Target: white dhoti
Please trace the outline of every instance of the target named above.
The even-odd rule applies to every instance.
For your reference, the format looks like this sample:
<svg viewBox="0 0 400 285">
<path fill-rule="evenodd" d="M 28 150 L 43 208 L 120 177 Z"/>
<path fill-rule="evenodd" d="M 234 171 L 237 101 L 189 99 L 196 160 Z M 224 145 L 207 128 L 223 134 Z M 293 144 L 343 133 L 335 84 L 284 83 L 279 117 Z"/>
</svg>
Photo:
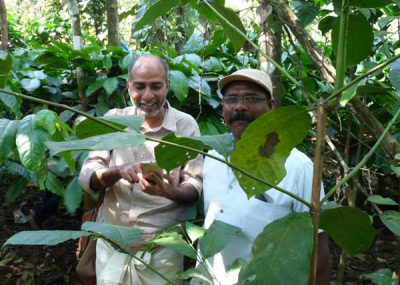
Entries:
<svg viewBox="0 0 400 285">
<path fill-rule="evenodd" d="M 96 267 L 97 285 L 159 285 L 166 284 L 166 281 L 138 260 L 129 255 L 118 251 L 103 239 L 98 239 L 96 247 Z M 183 270 L 183 256 L 175 250 L 160 247 L 151 252 L 138 251 L 134 255 L 139 258 L 169 280 L 174 282 L 177 273 Z M 182 281 L 176 281 L 175 284 L 180 285 Z"/>
</svg>

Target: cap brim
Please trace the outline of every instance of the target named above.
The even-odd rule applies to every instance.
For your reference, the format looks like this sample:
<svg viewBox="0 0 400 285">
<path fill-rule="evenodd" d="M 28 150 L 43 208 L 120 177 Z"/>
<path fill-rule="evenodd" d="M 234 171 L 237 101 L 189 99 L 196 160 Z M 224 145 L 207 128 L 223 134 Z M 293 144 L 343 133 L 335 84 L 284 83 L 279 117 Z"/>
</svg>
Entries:
<svg viewBox="0 0 400 285">
<path fill-rule="evenodd" d="M 272 95 L 272 90 L 269 90 L 265 85 L 258 81 L 252 78 L 250 78 L 244 75 L 237 74 L 233 74 L 225 77 L 220 80 L 217 85 L 218 85 L 219 90 L 222 92 L 223 88 L 230 83 L 234 81 L 246 81 L 255 83 L 267 91 Z"/>
</svg>

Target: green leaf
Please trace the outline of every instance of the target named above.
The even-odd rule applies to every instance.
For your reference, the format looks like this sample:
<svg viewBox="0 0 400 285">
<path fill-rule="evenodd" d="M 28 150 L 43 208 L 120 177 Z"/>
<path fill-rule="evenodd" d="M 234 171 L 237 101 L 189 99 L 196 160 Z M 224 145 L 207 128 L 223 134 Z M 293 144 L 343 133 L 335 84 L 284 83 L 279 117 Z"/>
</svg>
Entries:
<svg viewBox="0 0 400 285">
<path fill-rule="evenodd" d="M 142 229 L 133 228 L 101 223 L 95 222 L 86 222 L 82 224 L 81 229 L 87 231 L 92 232 L 114 242 L 124 250 L 128 250 L 129 246 L 134 242 L 140 238 L 143 233 Z"/>
<path fill-rule="evenodd" d="M 243 46 L 245 42 L 245 38 L 241 35 L 234 29 L 229 26 L 226 22 L 218 17 L 217 20 L 215 13 L 207 6 L 203 3 L 194 7 L 199 11 L 199 13 L 210 21 L 213 22 L 217 21 L 223 28 L 226 34 L 232 43 L 234 47 L 235 51 L 239 51 Z M 209 2 L 211 6 L 215 8 L 219 13 L 233 25 L 242 32 L 246 35 L 246 31 L 239 17 L 232 9 L 224 7 L 224 6 L 216 2 Z"/>
<path fill-rule="evenodd" d="M 66 208 L 69 213 L 75 213 L 76 211 L 79 207 L 82 201 L 83 190 L 82 189 L 78 181 L 78 177 L 75 176 L 68 184 L 65 190 L 64 197 L 64 204 Z"/>
<path fill-rule="evenodd" d="M 370 247 L 376 234 L 376 230 L 372 226 L 368 215 L 358 208 L 348 207 L 337 207 L 339 208 L 325 210 L 321 214 L 320 227 L 329 234 L 339 246 L 351 256 L 353 256 L 366 250 Z"/>
<path fill-rule="evenodd" d="M 85 96 L 88 97 L 98 90 L 102 87 L 105 81 L 106 80 L 98 80 L 93 83 L 89 85 L 85 92 Z"/>
<path fill-rule="evenodd" d="M 226 134 L 212 135 L 208 135 L 197 137 L 191 137 L 191 139 L 197 140 L 203 142 L 205 145 L 210 147 L 215 150 L 220 154 L 227 158 L 231 155 L 234 148 L 234 146 L 232 134 L 228 133 L 224 133 Z"/>
<path fill-rule="evenodd" d="M 6 204 L 10 204 L 15 201 L 15 199 L 21 195 L 26 188 L 28 181 L 24 178 L 23 177 L 19 177 L 19 179 L 14 180 L 8 187 L 7 191 L 5 195 L 5 202 Z"/>
<path fill-rule="evenodd" d="M 399 205 L 395 201 L 390 198 L 383 198 L 382 196 L 378 195 L 370 195 L 367 200 L 376 204 L 385 205 Z"/>
<path fill-rule="evenodd" d="M 94 136 L 99 135 L 117 132 L 117 131 L 101 124 L 93 120 L 85 119 L 79 123 L 76 127 L 75 132 L 77 137 L 81 139 Z M 140 127 L 143 122 L 144 118 L 143 116 L 136 116 L 128 115 L 126 116 L 107 116 L 99 117 L 100 120 L 104 119 L 104 120 L 119 128 L 124 129 L 125 127 L 129 127 L 133 130 L 139 131 Z"/>
<path fill-rule="evenodd" d="M 371 8 L 380 7 L 393 3 L 393 1 L 391 0 L 349 0 L 349 5 L 350 5 L 362 8 Z"/>
<path fill-rule="evenodd" d="M 351 99 L 357 95 L 357 91 L 358 87 L 365 84 L 367 80 L 368 79 L 363 79 L 355 84 L 354 84 L 344 91 L 343 91 L 340 99 L 340 103 L 342 107 L 346 106 L 346 105 Z"/>
<path fill-rule="evenodd" d="M 54 112 L 49 110 L 41 110 L 36 114 L 35 121 L 36 125 L 48 131 L 49 134 L 52 135 L 56 132 L 57 129 L 56 124 L 57 120 L 56 116 Z"/>
<path fill-rule="evenodd" d="M 259 234 L 253 244 L 250 257 L 247 264 L 243 265 L 239 275 L 239 284 L 254 284 L 295 285 L 307 284 L 310 267 L 310 262 L 313 240 L 313 228 L 310 217 L 308 213 L 293 213 L 271 223 L 266 226 L 261 234 Z"/>
<path fill-rule="evenodd" d="M 182 102 L 187 97 L 189 89 L 188 84 L 188 80 L 183 72 L 176 70 L 170 70 L 169 73 L 170 77 L 171 87 L 175 95 L 178 99 L 178 100 Z"/>
<path fill-rule="evenodd" d="M 115 77 L 111 78 L 109 78 L 104 82 L 103 87 L 108 95 L 112 94 L 116 89 L 118 85 L 118 79 Z"/>
<path fill-rule="evenodd" d="M 195 268 L 191 268 L 183 272 L 179 272 L 177 275 L 177 279 L 183 279 L 183 280 L 191 278 L 195 278 L 203 281 L 207 283 L 208 284 L 213 285 L 213 283 L 209 277 L 199 270 Z"/>
<path fill-rule="evenodd" d="M 49 172 L 48 173 L 45 185 L 47 190 L 61 197 L 63 197 L 64 193 L 64 189 L 63 185 L 59 179 L 53 173 Z"/>
<path fill-rule="evenodd" d="M 137 31 L 141 29 L 147 25 L 153 24 L 156 19 L 167 14 L 171 9 L 179 5 L 179 2 L 175 1 L 165 1 L 161 0 L 153 4 L 146 10 L 145 10 L 143 15 L 132 24 L 131 29 L 132 33 Z"/>
<path fill-rule="evenodd" d="M 363 279 L 370 279 L 374 284 L 379 285 L 399 285 L 398 280 L 392 278 L 393 273 L 391 269 L 385 268 L 381 268 L 375 272 L 367 274 L 363 274 L 359 276 Z"/>
<path fill-rule="evenodd" d="M 205 259 L 210 257 L 221 251 L 232 239 L 241 233 L 241 229 L 235 226 L 217 220 L 216 219 L 206 231 L 204 235 L 199 239 L 199 245 L 200 251 Z"/>
<path fill-rule="evenodd" d="M 316 17 L 317 16 L 320 9 L 319 5 L 315 5 L 314 1 L 295 0 L 292 4 L 293 10 L 297 16 L 304 27 L 311 23 Z"/>
<path fill-rule="evenodd" d="M 20 164 L 12 161 L 6 161 L 5 164 L 6 170 L 7 168 L 7 173 L 11 173 L 10 174 L 22 176 L 24 178 L 28 181 L 37 186 L 39 186 L 39 182 L 37 176 L 31 171 L 27 169 L 27 168 Z"/>
<path fill-rule="evenodd" d="M 50 245 L 50 246 L 59 244 L 66 241 L 70 239 L 76 239 L 82 236 L 88 236 L 89 234 L 83 231 L 75 231 L 67 230 L 69 231 L 57 230 L 40 230 L 38 231 L 21 231 L 9 238 L 3 246 L 10 245 Z"/>
<path fill-rule="evenodd" d="M 32 79 L 28 78 L 25 78 L 21 80 L 20 83 L 22 87 L 23 88 L 27 91 L 30 92 L 34 91 L 40 87 L 40 80 L 36 79 L 37 78 Z"/>
<path fill-rule="evenodd" d="M 154 239 L 149 242 L 154 243 L 160 246 L 176 250 L 180 253 L 193 259 L 196 259 L 197 254 L 194 248 L 190 245 L 184 240 L 183 239 L 181 235 L 176 232 L 166 232 L 168 233 L 163 233 L 158 236 Z"/>
<path fill-rule="evenodd" d="M 346 49 L 346 66 L 353 66 L 357 64 L 370 55 L 372 51 L 374 37 L 372 28 L 368 21 L 361 13 L 357 15 L 350 15 L 348 20 L 347 31 L 347 39 L 345 47 Z M 339 35 L 340 17 L 335 20 L 332 32 L 332 43 L 335 54 L 337 55 L 337 52 Z"/>
<path fill-rule="evenodd" d="M 5 119 L 0 119 L 0 146 L 1 144 L 0 153 L 0 163 L 4 161 L 14 153 L 15 145 L 16 135 L 18 128 L 18 121 L 11 120 Z"/>
<path fill-rule="evenodd" d="M 156 146 L 154 150 L 157 163 L 165 170 L 169 171 L 179 166 L 183 165 L 190 160 L 196 158 L 198 155 L 198 153 L 194 151 L 183 149 L 181 147 L 168 145 L 160 143 L 160 144 Z M 167 141 L 173 143 L 186 146 L 201 151 L 206 150 L 204 149 L 211 149 L 205 145 L 200 141 L 194 139 L 194 137 L 190 138 L 184 137 L 177 137 L 174 133 L 170 133 L 162 138 L 163 141 Z"/>
<path fill-rule="evenodd" d="M 388 77 L 390 81 L 394 88 L 398 91 L 400 91 L 400 69 L 394 69 L 390 70 Z"/>
<path fill-rule="evenodd" d="M 197 92 L 201 92 L 201 94 L 203 94 L 209 97 L 211 97 L 211 88 L 207 81 L 202 78 L 197 74 L 195 74 L 189 78 L 188 84 L 190 88 L 191 88 Z"/>
<path fill-rule="evenodd" d="M 64 151 L 75 150 L 101 150 L 122 149 L 143 144 L 145 139 L 144 135 L 138 133 L 126 132 L 119 132 L 117 133 L 113 133 L 101 135 L 80 140 L 60 142 L 56 142 L 48 141 L 45 143 L 49 150 L 51 156 Z"/>
<path fill-rule="evenodd" d="M 303 141 L 311 124 L 311 119 L 307 112 L 306 108 L 299 106 L 285 106 L 265 113 L 250 124 L 244 131 L 231 156 L 231 162 L 240 168 L 258 177 L 276 185 L 282 180 L 286 173 L 284 165 L 287 158 L 294 147 Z M 235 171 L 235 175 L 238 180 L 241 187 L 246 192 L 248 197 L 262 193 L 271 188 L 270 187 L 253 179 L 243 175 Z"/>
<path fill-rule="evenodd" d="M 6 85 L 7 81 L 12 65 L 12 59 L 11 54 L 6 51 L 0 50 L 0 88 L 2 88 Z"/>
<path fill-rule="evenodd" d="M 318 28 L 325 37 L 326 32 L 327 33 L 332 29 L 333 25 L 334 22 L 336 18 L 332 16 L 327 16 L 320 20 L 319 25 L 318 23 Z"/>
<path fill-rule="evenodd" d="M 193 244 L 198 238 L 199 238 L 203 236 L 205 234 L 206 230 L 202 227 L 201 227 L 189 222 L 186 222 L 185 225 L 186 232 Z"/>
<path fill-rule="evenodd" d="M 390 210 L 384 212 L 379 216 L 381 220 L 389 230 L 391 230 L 395 235 L 400 236 L 400 212 Z"/>
<path fill-rule="evenodd" d="M 20 121 L 16 137 L 16 143 L 19 154 L 20 159 L 23 165 L 32 171 L 36 171 L 43 167 L 45 160 L 45 153 L 46 149 L 44 143 L 48 137 L 46 133 L 40 128 L 36 126 L 35 121 L 35 115 L 32 114 L 25 117 Z"/>
<path fill-rule="evenodd" d="M 7 108 L 9 108 L 10 112 L 14 113 L 16 116 L 21 117 L 22 117 L 21 110 L 21 103 L 19 99 L 17 97 L 6 94 L 0 91 L 0 99 Z"/>
</svg>

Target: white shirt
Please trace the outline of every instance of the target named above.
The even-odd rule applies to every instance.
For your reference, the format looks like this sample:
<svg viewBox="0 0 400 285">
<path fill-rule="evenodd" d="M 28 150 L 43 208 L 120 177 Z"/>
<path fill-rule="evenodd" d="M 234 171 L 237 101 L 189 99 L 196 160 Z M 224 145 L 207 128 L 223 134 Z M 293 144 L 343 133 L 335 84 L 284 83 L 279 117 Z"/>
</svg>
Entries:
<svg viewBox="0 0 400 285">
<path fill-rule="evenodd" d="M 216 160 L 206 157 L 203 170 L 203 189 L 205 220 L 204 227 L 208 228 L 215 219 L 241 228 L 241 234 L 233 239 L 221 252 L 206 260 L 220 284 L 226 285 L 237 283 L 238 273 L 226 275 L 226 269 L 238 258 L 248 259 L 254 240 L 262 231 L 266 225 L 292 212 L 305 212 L 309 210 L 307 206 L 287 195 L 275 189 L 268 190 L 264 194 L 265 202 L 255 197 L 248 199 L 235 177 L 230 167 Z M 306 155 L 294 148 L 285 162 L 286 175 L 278 185 L 302 198 L 307 201 L 311 201 L 313 169 L 313 163 Z M 215 150 L 209 153 L 221 157 Z M 197 280 L 193 280 L 192 284 L 203 284 Z M 321 199 L 325 192 L 321 188 Z"/>
</svg>

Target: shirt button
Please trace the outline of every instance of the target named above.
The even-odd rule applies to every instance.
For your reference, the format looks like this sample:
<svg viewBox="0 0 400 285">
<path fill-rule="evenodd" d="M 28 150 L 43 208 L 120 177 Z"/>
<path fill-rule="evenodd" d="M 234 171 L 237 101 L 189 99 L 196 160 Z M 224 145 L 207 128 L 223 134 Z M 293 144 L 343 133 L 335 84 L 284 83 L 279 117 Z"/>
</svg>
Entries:
<svg viewBox="0 0 400 285">
<path fill-rule="evenodd" d="M 224 212 L 223 209 L 220 209 L 219 212 L 222 213 Z"/>
</svg>

